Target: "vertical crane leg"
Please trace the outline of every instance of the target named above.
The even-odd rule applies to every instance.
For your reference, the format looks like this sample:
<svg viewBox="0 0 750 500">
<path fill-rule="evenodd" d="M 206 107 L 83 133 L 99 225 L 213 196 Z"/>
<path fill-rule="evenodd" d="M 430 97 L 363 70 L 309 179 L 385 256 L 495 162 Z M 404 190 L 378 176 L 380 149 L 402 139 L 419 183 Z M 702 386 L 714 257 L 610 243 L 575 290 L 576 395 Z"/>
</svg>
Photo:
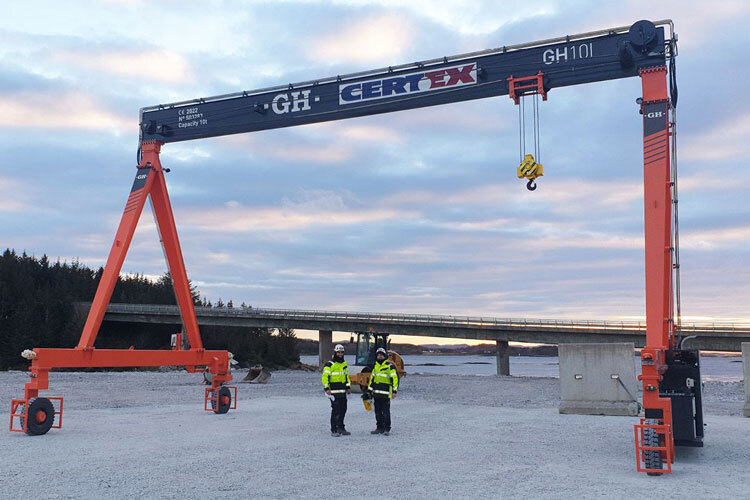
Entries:
<svg viewBox="0 0 750 500">
<path fill-rule="evenodd" d="M 671 283 L 672 263 L 671 240 L 671 212 L 672 206 L 669 146 L 669 100 L 667 91 L 666 66 L 640 70 L 643 90 L 642 107 L 644 130 L 644 203 L 645 227 L 646 316 L 647 331 L 646 346 L 641 352 L 642 373 L 639 377 L 643 384 L 643 405 L 646 417 L 635 429 L 638 470 L 652 474 L 670 472 L 673 459 L 674 442 L 672 435 L 672 410 L 670 398 L 660 397 L 659 384 L 666 370 L 666 350 L 673 348 L 671 311 L 672 293 Z M 662 463 L 666 463 L 666 468 L 662 469 Z M 647 464 L 641 468 L 641 461 Z"/>
</svg>

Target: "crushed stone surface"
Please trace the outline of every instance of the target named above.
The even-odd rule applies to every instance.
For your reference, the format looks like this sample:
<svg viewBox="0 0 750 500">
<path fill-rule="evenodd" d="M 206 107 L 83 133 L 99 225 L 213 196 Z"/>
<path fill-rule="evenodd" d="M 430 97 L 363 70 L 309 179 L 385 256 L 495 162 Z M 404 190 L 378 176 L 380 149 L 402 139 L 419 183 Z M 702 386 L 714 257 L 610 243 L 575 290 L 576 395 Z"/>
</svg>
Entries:
<svg viewBox="0 0 750 500">
<path fill-rule="evenodd" d="M 330 404 L 321 391 L 318 372 L 276 371 L 266 385 L 239 384 L 239 407 L 222 416 L 203 411 L 201 375 L 172 372 L 51 373 L 49 395 L 65 396 L 64 428 L 37 437 L 1 432 L 0 498 L 193 498 L 211 496 L 282 498 L 317 498 L 334 495 L 338 498 L 615 498 L 737 498 L 746 497 L 750 456 L 750 419 L 741 417 L 745 394 L 742 382 L 706 382 L 704 392 L 707 429 L 704 449 L 679 449 L 673 474 L 654 478 L 636 472 L 632 426 L 637 418 L 566 415 L 558 414 L 559 380 L 542 378 L 417 375 L 407 376 L 392 407 L 393 429 L 391 436 L 371 436 L 375 415 L 365 411 L 357 394 L 350 396 L 346 423 L 353 436 L 334 438 L 328 432 Z M 12 397 L 21 397 L 27 373 L 0 372 L 0 397 L 5 398 L 7 411 Z M 239 370 L 234 377 L 239 381 L 245 374 Z"/>
</svg>

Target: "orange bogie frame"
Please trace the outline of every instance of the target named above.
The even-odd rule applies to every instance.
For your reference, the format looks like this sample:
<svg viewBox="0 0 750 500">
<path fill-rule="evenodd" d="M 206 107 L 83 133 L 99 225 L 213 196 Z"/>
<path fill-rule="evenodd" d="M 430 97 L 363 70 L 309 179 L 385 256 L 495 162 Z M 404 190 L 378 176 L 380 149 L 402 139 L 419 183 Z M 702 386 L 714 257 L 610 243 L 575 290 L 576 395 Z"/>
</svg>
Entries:
<svg viewBox="0 0 750 500">
<path fill-rule="evenodd" d="M 674 459 L 674 448 L 672 431 L 670 425 L 660 424 L 649 424 L 645 423 L 646 419 L 641 418 L 639 424 L 634 425 L 635 444 L 637 468 L 637 472 L 644 472 L 652 474 L 656 474 L 671 473 Z M 646 467 L 642 465 L 646 461 L 645 452 L 653 451 L 661 454 L 666 468 L 658 469 Z M 659 446 L 648 446 L 644 444 L 645 440 L 645 429 L 653 428 L 657 434 L 661 436 Z"/>
<path fill-rule="evenodd" d="M 58 368 L 137 367 L 184 366 L 188 372 L 200 372 L 206 366 L 213 375 L 211 385 L 205 389 L 204 408 L 208 408 L 209 403 L 218 403 L 218 388 L 232 379 L 229 369 L 229 353 L 225 350 L 204 350 L 201 338 L 165 180 L 159 157 L 161 142 L 149 141 L 142 144 L 142 157 L 106 264 L 78 344 L 74 349 L 33 348 L 34 356 L 30 368 L 31 380 L 25 384 L 24 399 L 12 399 L 10 425 L 10 431 L 26 432 L 29 419 L 28 410 L 30 401 L 39 396 L 39 392 L 49 388 L 49 371 Z M 95 349 L 94 344 L 144 205 L 149 195 L 181 314 L 182 323 L 189 342 L 189 349 L 181 349 L 182 334 L 178 334 L 176 345 L 171 350 Z M 61 428 L 63 403 L 62 398 L 48 398 L 59 401 L 55 414 L 60 416 L 53 428 Z M 231 408 L 236 408 L 236 387 L 232 387 L 234 395 Z"/>
</svg>

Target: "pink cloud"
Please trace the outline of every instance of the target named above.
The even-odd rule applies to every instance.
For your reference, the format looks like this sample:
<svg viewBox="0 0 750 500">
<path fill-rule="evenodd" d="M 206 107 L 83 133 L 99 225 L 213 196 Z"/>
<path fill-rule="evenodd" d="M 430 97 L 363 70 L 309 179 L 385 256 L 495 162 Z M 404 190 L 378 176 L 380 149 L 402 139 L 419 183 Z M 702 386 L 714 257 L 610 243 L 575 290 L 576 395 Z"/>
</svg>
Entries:
<svg viewBox="0 0 750 500">
<path fill-rule="evenodd" d="M 4 119 L 0 123 L 0 127 L 21 127 L 63 129 L 90 129 L 118 131 L 122 129 L 137 127 L 137 117 L 124 117 L 116 114 L 101 106 L 86 94 L 78 92 L 72 92 L 65 94 L 22 93 L 0 98 L 0 114 Z"/>
<path fill-rule="evenodd" d="M 85 68 L 135 79 L 145 77 L 151 80 L 156 80 L 168 83 L 188 83 L 194 81 L 194 75 L 187 61 L 182 55 L 175 52 L 163 49 L 158 49 L 147 51 L 104 51 L 89 53 L 66 51 L 60 51 L 52 53 L 53 57 L 67 64 L 74 64 Z"/>
<path fill-rule="evenodd" d="M 750 114 L 746 114 L 727 121 L 719 126 L 702 133 L 686 137 L 679 150 L 681 159 L 694 160 L 713 160 L 734 159 L 747 156 L 750 151 L 748 147 L 748 139 L 750 135 Z"/>
<path fill-rule="evenodd" d="M 750 241 L 750 225 L 725 228 L 710 229 L 699 231 L 681 231 L 680 236 L 680 244 L 681 248 L 691 248 L 707 250 L 712 250 L 726 247 L 739 246 L 746 247 Z"/>
<path fill-rule="evenodd" d="M 414 217 L 413 213 L 387 209 L 334 211 L 330 210 L 321 210 L 313 212 L 282 208 L 248 208 L 237 206 L 231 206 L 212 210 L 190 211 L 181 217 L 187 224 L 205 230 L 223 232 L 281 231 L 318 226 L 338 226 Z"/>
<path fill-rule="evenodd" d="M 329 64 L 333 62 L 362 63 L 371 63 L 392 61 L 403 53 L 411 42 L 413 31 L 408 21 L 402 16 L 393 14 L 369 17 L 345 26 L 308 43 L 307 58 L 316 61 L 322 61 Z"/>
</svg>

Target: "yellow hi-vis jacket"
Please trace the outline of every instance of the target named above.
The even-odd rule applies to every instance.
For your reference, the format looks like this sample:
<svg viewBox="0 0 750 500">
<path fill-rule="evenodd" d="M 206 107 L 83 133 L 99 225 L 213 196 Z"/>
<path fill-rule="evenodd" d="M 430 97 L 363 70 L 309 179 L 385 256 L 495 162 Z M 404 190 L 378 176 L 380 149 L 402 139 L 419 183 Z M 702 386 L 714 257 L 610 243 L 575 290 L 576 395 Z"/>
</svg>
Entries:
<svg viewBox="0 0 750 500">
<path fill-rule="evenodd" d="M 376 361 L 370 376 L 368 388 L 372 393 L 374 397 L 392 397 L 392 393 L 396 393 L 398 389 L 398 375 L 394 365 L 387 359 L 381 363 Z"/>
<path fill-rule="evenodd" d="M 346 361 L 337 362 L 334 358 L 326 363 L 323 369 L 322 378 L 322 383 L 325 390 L 330 390 L 332 394 L 344 394 L 350 387 L 351 383 L 348 372 L 348 367 Z"/>
</svg>

